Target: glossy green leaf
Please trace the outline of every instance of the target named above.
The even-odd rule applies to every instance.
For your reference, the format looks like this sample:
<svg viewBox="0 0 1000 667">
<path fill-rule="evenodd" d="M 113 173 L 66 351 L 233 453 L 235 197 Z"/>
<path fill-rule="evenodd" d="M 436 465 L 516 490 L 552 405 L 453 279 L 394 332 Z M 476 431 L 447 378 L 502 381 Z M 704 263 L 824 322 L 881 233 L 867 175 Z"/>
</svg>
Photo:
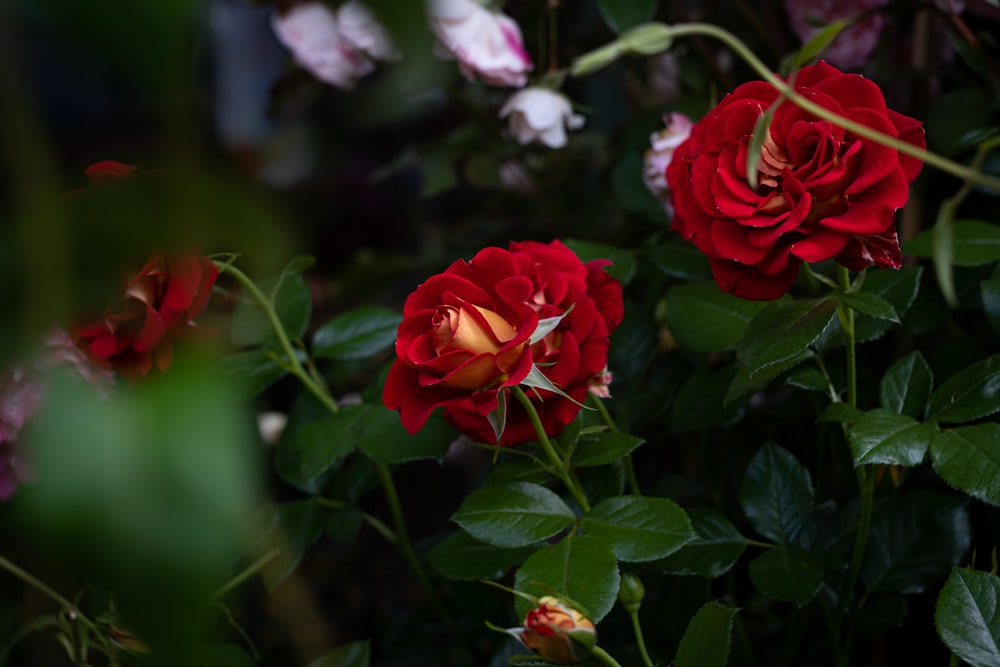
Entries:
<svg viewBox="0 0 1000 667">
<path fill-rule="evenodd" d="M 920 491 L 906 494 L 895 493 L 877 506 L 872 522 L 860 576 L 861 581 L 867 590 L 912 594 L 920 593 L 938 584 L 967 551 L 971 540 L 966 500 L 930 491 Z"/>
<path fill-rule="evenodd" d="M 928 418 L 943 422 L 967 422 L 990 415 L 1000 410 L 1000 355 L 994 355 L 962 370 L 943 382 L 931 396 L 928 408 Z"/>
<path fill-rule="evenodd" d="M 570 526 L 577 517 L 560 497 L 546 487 L 525 482 L 516 482 L 505 484 L 490 484 L 470 494 L 451 518 L 473 536 L 495 546 L 511 548 L 527 546 L 548 538 Z"/>
<path fill-rule="evenodd" d="M 811 553 L 789 546 L 779 546 L 767 550 L 751 562 L 749 568 L 751 581 L 766 596 L 773 599 L 790 601 L 803 605 L 813 598 L 819 590 L 823 579 L 823 564 L 819 557 Z"/>
<path fill-rule="evenodd" d="M 293 338 L 299 337 L 304 333 L 311 314 L 311 294 L 302 276 L 298 274 L 290 274 L 260 282 L 258 286 L 265 295 L 272 295 L 273 306 L 288 335 Z M 238 303 L 233 313 L 230 338 L 236 346 L 249 346 L 258 345 L 275 339 L 276 335 L 271 323 L 255 302 L 245 295 L 243 299 Z"/>
<path fill-rule="evenodd" d="M 857 418 L 849 429 L 848 438 L 853 456 L 855 466 L 870 464 L 883 464 L 913 467 L 923 462 L 932 439 L 938 431 L 933 423 L 920 423 L 910 417 L 881 408 L 877 408 L 864 413 Z"/>
<path fill-rule="evenodd" d="M 362 640 L 343 645 L 328 653 L 309 662 L 307 667 L 369 667 L 370 663 L 371 648 L 369 640 Z"/>
<path fill-rule="evenodd" d="M 664 498 L 633 496 L 621 496 L 606 499 L 596 504 L 591 511 L 581 519 L 580 524 L 586 535 L 601 538 L 610 545 L 619 560 L 629 562 L 648 561 L 666 557 L 697 537 L 684 510 L 671 500 Z"/>
<path fill-rule="evenodd" d="M 1000 226 L 979 220 L 953 220 L 951 227 L 953 247 L 951 260 L 955 266 L 979 266 L 1000 260 Z M 935 248 L 935 232 L 933 228 L 923 232 L 905 244 L 903 249 L 908 253 L 923 257 L 934 258 Z"/>
<path fill-rule="evenodd" d="M 395 341 L 397 328 L 402 319 L 399 312 L 385 308 L 365 307 L 338 316 L 327 322 L 316 331 L 312 339 L 312 350 L 315 357 L 343 360 L 369 358 L 392 347 Z"/>
<path fill-rule="evenodd" d="M 952 653 L 972 667 L 994 667 L 1000 663 L 1000 579 L 992 573 L 954 568 L 938 598 L 935 614 L 935 625 L 942 640 Z"/>
<path fill-rule="evenodd" d="M 499 548 L 476 539 L 464 531 L 458 530 L 442 540 L 426 553 L 426 560 L 443 576 L 451 580 L 474 581 L 485 579 L 499 579 L 516 564 L 524 562 L 536 549 L 532 547 L 527 547 L 511 549 Z"/>
<path fill-rule="evenodd" d="M 691 508 L 686 511 L 698 538 L 686 544 L 679 550 L 666 558 L 649 564 L 654 569 L 677 575 L 692 575 L 713 579 L 727 572 L 736 562 L 742 554 L 746 546 L 746 539 L 727 518 L 709 508 Z"/>
<path fill-rule="evenodd" d="M 447 424 L 439 413 L 433 414 L 416 434 L 410 434 L 404 429 L 397 414 L 380 404 L 364 404 L 364 412 L 356 423 L 358 427 L 357 436 L 357 448 L 372 460 L 382 463 L 402 463 L 410 461 L 427 459 L 442 460 L 457 436 L 453 428 Z"/>
<path fill-rule="evenodd" d="M 830 391 L 830 381 L 819 369 L 812 366 L 798 367 L 789 373 L 785 380 L 785 384 L 807 390 L 826 393 Z"/>
<path fill-rule="evenodd" d="M 795 544 L 797 539 L 813 508 L 814 494 L 808 470 L 788 451 L 773 443 L 767 442 L 750 461 L 739 488 L 739 498 L 744 511 L 758 533 L 780 544 Z"/>
<path fill-rule="evenodd" d="M 994 422 L 965 426 L 942 431 L 935 436 L 931 443 L 931 459 L 935 471 L 951 486 L 992 505 L 1000 505 L 1000 425 Z"/>
<path fill-rule="evenodd" d="M 545 547 L 529 557 L 515 575 L 514 589 L 536 597 L 553 594 L 570 600 L 595 623 L 599 623 L 614 606 L 620 583 L 620 577 L 614 553 L 607 543 L 595 537 L 572 535 L 565 538 L 557 544 Z M 519 618 L 524 618 L 531 607 L 531 603 L 519 597 L 515 599 L 515 609 Z"/>
<path fill-rule="evenodd" d="M 651 263 L 667 275 L 687 281 L 703 281 L 711 278 L 711 270 L 709 260 L 696 246 L 673 235 L 664 242 L 652 248 L 649 253 L 648 258 Z"/>
<path fill-rule="evenodd" d="M 541 484 L 550 480 L 551 476 L 546 471 L 539 467 L 534 460 L 524 457 L 516 457 L 506 460 L 501 460 L 490 472 L 483 484 L 501 484 L 509 482 L 529 482 Z"/>
<path fill-rule="evenodd" d="M 635 275 L 637 264 L 634 254 L 619 247 L 575 239 L 564 239 L 564 243 L 584 262 L 603 259 L 610 260 L 612 264 L 604 268 L 607 273 L 616 278 L 624 284 L 628 284 Z"/>
<path fill-rule="evenodd" d="M 918 266 L 904 268 L 897 270 L 882 270 L 868 269 L 860 293 L 874 295 L 888 302 L 893 308 L 899 318 L 903 318 L 916 298 L 920 285 L 920 278 L 923 268 Z M 860 312 L 855 319 L 855 331 L 856 343 L 868 342 L 879 338 L 896 325 L 893 321 L 871 317 Z M 843 345 L 843 333 L 838 319 L 835 318 L 817 342 L 817 347 L 822 349 Z"/>
<path fill-rule="evenodd" d="M 796 52 L 793 64 L 793 68 L 797 70 L 808 64 L 823 53 L 825 49 L 829 46 L 844 29 L 852 24 L 852 21 L 844 19 L 832 22 L 816 33 Z"/>
<path fill-rule="evenodd" d="M 344 407 L 339 413 L 307 424 L 298 431 L 287 446 L 289 456 L 298 463 L 296 478 L 307 485 L 324 473 L 342 457 L 354 450 L 357 443 L 356 434 L 358 427 L 357 421 L 366 411 L 365 406 L 357 405 Z"/>
<path fill-rule="evenodd" d="M 655 11 L 657 4 L 657 0 L 598 0 L 598 7 L 604 20 L 613 31 L 618 34 L 651 19 Z"/>
<path fill-rule="evenodd" d="M 832 296 L 813 299 L 770 303 L 751 320 L 737 346 L 737 356 L 752 375 L 761 370 L 796 358 L 814 341 L 819 337 L 835 316 L 838 300 Z"/>
<path fill-rule="evenodd" d="M 882 377 L 879 388 L 880 405 L 889 410 L 918 419 L 922 418 L 925 413 L 933 384 L 933 375 L 920 350 L 915 350 L 892 364 Z"/>
<path fill-rule="evenodd" d="M 841 303 L 850 307 L 859 313 L 878 319 L 888 320 L 898 324 L 900 320 L 893 305 L 882 297 L 866 292 L 849 292 L 838 296 Z"/>
<path fill-rule="evenodd" d="M 223 377 L 230 381 L 241 395 L 248 398 L 258 395 L 286 374 L 286 370 L 277 364 L 267 349 L 263 348 L 255 348 L 250 350 L 233 353 L 223 357 L 216 362 L 215 367 Z"/>
<path fill-rule="evenodd" d="M 572 458 L 572 466 L 587 467 L 604 465 L 617 460 L 628 454 L 645 442 L 642 438 L 613 431 L 606 431 L 596 434 L 585 434 L 578 438 L 576 448 Z"/>
<path fill-rule="evenodd" d="M 745 413 L 745 404 L 741 402 L 724 403 L 727 392 L 738 369 L 731 366 L 715 372 L 697 372 L 691 375 L 680 388 L 674 400 L 671 423 L 673 432 L 677 433 L 692 430 L 729 425 L 738 422 Z"/>
<path fill-rule="evenodd" d="M 833 422 L 852 423 L 858 419 L 864 412 L 846 403 L 839 402 L 829 404 L 820 414 L 817 418 L 817 422 Z"/>
<path fill-rule="evenodd" d="M 727 391 L 723 404 L 726 405 L 752 391 L 765 385 L 776 378 L 805 361 L 815 356 L 811 349 L 803 350 L 797 355 L 787 360 L 752 373 L 748 366 L 740 366 Z"/>
<path fill-rule="evenodd" d="M 721 352 L 735 349 L 752 318 L 767 306 L 767 302 L 745 300 L 722 292 L 714 282 L 704 282 L 677 286 L 670 289 L 667 296 L 668 308 L 667 317 L 671 332 L 681 345 L 703 352 Z"/>
<path fill-rule="evenodd" d="M 700 608 L 689 624 L 680 642 L 674 662 L 675 667 L 725 667 L 728 661 L 733 621 L 734 617 L 738 610 L 715 602 L 709 602 Z"/>
</svg>

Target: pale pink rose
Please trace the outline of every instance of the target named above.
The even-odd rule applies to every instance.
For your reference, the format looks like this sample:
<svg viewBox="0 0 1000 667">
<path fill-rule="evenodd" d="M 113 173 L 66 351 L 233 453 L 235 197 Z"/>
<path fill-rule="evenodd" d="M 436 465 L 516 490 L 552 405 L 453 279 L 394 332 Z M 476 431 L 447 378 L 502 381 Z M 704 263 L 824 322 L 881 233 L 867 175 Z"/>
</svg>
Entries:
<svg viewBox="0 0 1000 667">
<path fill-rule="evenodd" d="M 321 81 L 345 90 L 352 90 L 358 79 L 374 71 L 374 63 L 362 52 L 357 49 L 341 34 L 335 14 L 319 1 L 294 5 L 289 11 L 273 16 L 272 26 L 280 41 L 291 51 L 295 61 Z"/>
<path fill-rule="evenodd" d="M 694 123 L 686 116 L 676 112 L 664 115 L 663 120 L 666 127 L 650 136 L 651 148 L 645 152 L 643 178 L 645 184 L 652 194 L 669 208 L 670 204 L 670 193 L 665 174 L 667 168 L 672 160 L 675 149 L 689 137 Z"/>
<path fill-rule="evenodd" d="M 828 24 L 844 19 L 853 19 L 867 12 L 887 5 L 890 0 L 784 0 L 792 31 L 805 43 Z M 867 64 L 878 43 L 884 22 L 882 14 L 875 11 L 864 20 L 844 29 L 822 54 L 822 58 L 844 70 L 858 69 Z"/>
<path fill-rule="evenodd" d="M 610 398 L 611 396 L 609 387 L 613 380 L 613 376 L 606 365 L 603 370 L 591 379 L 588 384 L 588 392 L 598 398 Z"/>
<path fill-rule="evenodd" d="M 578 129 L 584 125 L 584 116 L 573 113 L 569 100 L 559 93 L 547 88 L 539 87 L 529 87 L 514 93 L 499 110 L 499 118 L 510 117 L 510 130 L 518 141 L 522 144 L 537 142 L 553 148 L 559 148 L 567 144 L 566 129 Z"/>
<path fill-rule="evenodd" d="M 338 9 L 336 17 L 337 26 L 341 36 L 345 39 L 356 49 L 366 54 L 371 58 L 378 61 L 398 60 L 400 56 L 383 26 L 378 23 L 370 9 L 363 4 L 354 0 L 350 0 Z"/>
<path fill-rule="evenodd" d="M 430 26 L 445 50 L 457 59 L 462 72 L 471 80 L 477 76 L 489 85 L 521 87 L 527 83 L 527 73 L 533 69 L 533 64 L 524 47 L 522 35 L 518 24 L 505 14 L 487 9 L 474 0 L 427 0 L 427 13 Z"/>
</svg>

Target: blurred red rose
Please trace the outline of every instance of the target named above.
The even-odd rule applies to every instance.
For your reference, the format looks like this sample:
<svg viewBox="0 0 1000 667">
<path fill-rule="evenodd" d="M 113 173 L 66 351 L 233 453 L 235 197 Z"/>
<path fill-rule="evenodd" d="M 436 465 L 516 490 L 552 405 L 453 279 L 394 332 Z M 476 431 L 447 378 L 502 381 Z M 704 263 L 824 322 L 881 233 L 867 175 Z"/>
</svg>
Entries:
<svg viewBox="0 0 1000 667">
<path fill-rule="evenodd" d="M 547 390 L 529 391 L 549 435 L 556 435 L 574 418 L 586 396 L 590 380 L 605 369 L 609 335 L 620 322 L 623 314 L 620 284 L 601 268 L 609 262 L 598 260 L 585 264 L 567 247 L 558 241 L 547 244 L 532 242 L 512 243 L 508 251 L 493 247 L 482 250 L 469 262 L 460 260 L 419 286 L 406 302 L 396 341 L 397 358 L 387 376 L 383 397 L 386 406 L 400 411 L 403 426 L 412 433 L 420 429 L 435 407 L 443 407 L 446 420 L 476 441 L 497 443 L 497 438 L 487 416 L 499 407 L 499 391 L 523 382 L 535 363 L 552 384 L 575 400 L 570 400 Z M 514 445 L 537 437 L 525 411 L 516 401 L 510 400 L 500 445 Z M 556 327 L 533 345 L 530 340 L 541 319 L 562 318 Z"/>
<path fill-rule="evenodd" d="M 173 339 L 189 334 L 197 326 L 193 320 L 207 305 L 219 270 L 208 258 L 190 251 L 154 254 L 141 269 L 127 280 L 122 295 L 95 320 L 70 327 L 70 334 L 77 345 L 102 367 L 113 370 L 130 380 L 136 380 L 149 374 L 153 369 L 164 370 L 173 362 Z"/>
<path fill-rule="evenodd" d="M 746 172 L 747 154 L 756 121 L 779 98 L 778 92 L 766 82 L 749 82 L 738 87 L 696 124 L 689 139 L 677 149 L 666 173 L 676 213 L 671 227 L 708 255 L 716 282 L 727 292 L 748 299 L 776 299 L 793 286 L 802 263 L 834 259 L 853 271 L 872 265 L 898 269 L 901 260 L 893 213 L 908 200 L 908 184 L 921 171 L 921 161 L 821 120 L 788 101 L 777 107 L 761 150 L 757 190 L 750 188 Z M 824 61 L 801 69 L 794 78 L 796 92 L 832 112 L 922 148 L 926 145 L 923 128 L 919 121 L 888 109 L 879 86 L 858 74 L 845 74 Z"/>
</svg>

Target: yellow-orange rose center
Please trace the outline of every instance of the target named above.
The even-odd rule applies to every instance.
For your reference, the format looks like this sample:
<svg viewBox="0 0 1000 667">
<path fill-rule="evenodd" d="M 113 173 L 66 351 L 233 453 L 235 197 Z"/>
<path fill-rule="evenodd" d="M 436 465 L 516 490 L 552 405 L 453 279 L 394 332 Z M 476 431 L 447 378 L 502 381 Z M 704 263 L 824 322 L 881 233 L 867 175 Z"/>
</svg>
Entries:
<svg viewBox="0 0 1000 667">
<path fill-rule="evenodd" d="M 495 312 L 470 304 L 459 306 L 444 305 L 439 306 L 432 321 L 434 348 L 437 354 L 454 351 L 466 351 L 475 354 L 496 354 L 502 346 L 516 336 L 516 331 L 511 324 Z"/>
</svg>

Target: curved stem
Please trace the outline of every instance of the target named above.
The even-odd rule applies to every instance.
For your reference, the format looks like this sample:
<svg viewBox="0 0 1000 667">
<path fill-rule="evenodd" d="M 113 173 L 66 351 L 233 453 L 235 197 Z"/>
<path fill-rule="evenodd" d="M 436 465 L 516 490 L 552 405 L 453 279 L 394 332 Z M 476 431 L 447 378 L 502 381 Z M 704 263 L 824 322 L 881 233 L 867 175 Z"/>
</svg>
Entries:
<svg viewBox="0 0 1000 667">
<path fill-rule="evenodd" d="M 327 391 L 302 365 L 280 319 L 271 302 L 260 290 L 247 275 L 230 263 L 216 261 L 215 264 L 219 269 L 221 273 L 227 273 L 239 282 L 249 293 L 270 323 L 281 347 L 287 358 L 287 370 L 299 380 L 313 396 L 323 404 L 330 412 L 335 414 L 339 412 L 339 407 Z"/>
<path fill-rule="evenodd" d="M 750 65 L 760 77 L 774 87 L 786 98 L 810 113 L 861 136 L 895 149 L 899 152 L 916 158 L 940 170 L 958 177 L 964 181 L 1000 190 L 1000 179 L 983 174 L 976 170 L 883 133 L 834 113 L 803 97 L 779 77 L 736 36 L 722 28 L 711 24 L 694 22 L 669 26 L 674 37 L 689 35 L 707 35 L 722 41 Z"/>
<path fill-rule="evenodd" d="M 609 667 L 623 667 L 611 655 L 598 646 L 593 647 L 592 655 Z"/>
<path fill-rule="evenodd" d="M 213 593 L 212 598 L 215 600 L 222 598 L 245 581 L 262 570 L 281 553 L 279 549 L 275 548 L 269 551 L 249 566 L 240 572 L 219 588 Z"/>
<path fill-rule="evenodd" d="M 638 615 L 638 605 L 637 607 L 628 610 L 632 623 L 634 633 L 641 658 L 645 667 L 655 667 L 651 659 L 646 648 Z"/>
<path fill-rule="evenodd" d="M 633 495 L 641 495 L 637 479 L 633 457 L 631 451 L 622 458 L 628 488 Z M 602 399 L 593 394 L 590 394 L 591 403 L 595 405 L 605 424 L 614 432 L 620 432 Z"/>
<path fill-rule="evenodd" d="M 515 386 L 512 390 L 517 399 L 525 409 L 537 435 L 540 443 L 551 463 L 556 470 L 559 477 L 577 502 L 584 513 L 589 513 L 591 508 L 583 492 L 568 471 L 568 467 L 556 451 L 545 431 L 537 411 L 533 404 L 520 386 Z"/>
<path fill-rule="evenodd" d="M 431 603 L 435 610 L 447 624 L 451 624 L 453 620 L 450 615 L 440 602 L 434 592 L 433 587 L 413 548 L 409 538 L 403 513 L 397 490 L 387 465 L 380 462 L 373 462 L 383 488 L 386 500 L 395 525 L 395 533 L 398 539 L 397 546 L 410 566 L 413 572 L 426 592 Z"/>
</svg>

